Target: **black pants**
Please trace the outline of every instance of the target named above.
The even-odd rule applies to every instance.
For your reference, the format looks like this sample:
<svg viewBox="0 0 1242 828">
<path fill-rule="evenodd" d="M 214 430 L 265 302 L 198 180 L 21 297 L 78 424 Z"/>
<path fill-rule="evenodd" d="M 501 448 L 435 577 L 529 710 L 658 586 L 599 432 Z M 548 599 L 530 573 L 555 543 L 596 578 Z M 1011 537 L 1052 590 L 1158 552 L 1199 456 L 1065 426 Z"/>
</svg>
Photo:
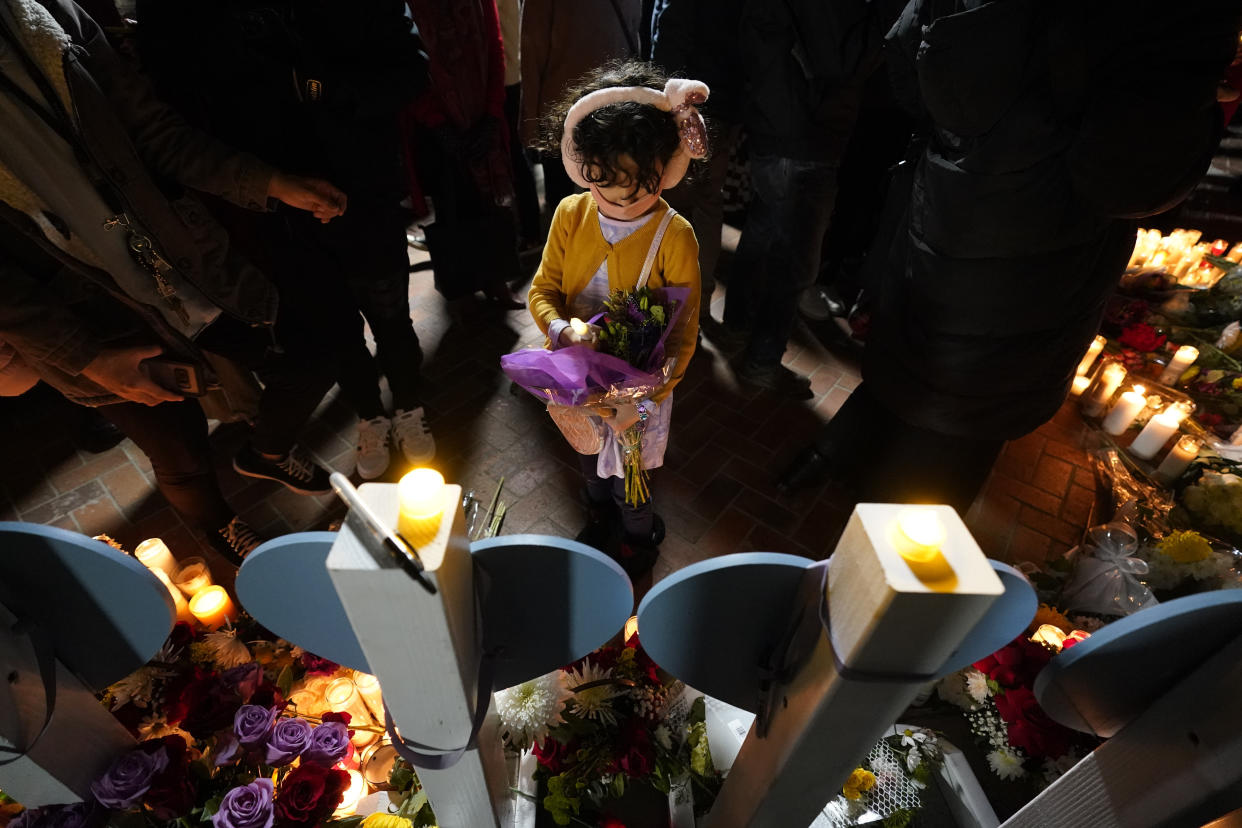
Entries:
<svg viewBox="0 0 1242 828">
<path fill-rule="evenodd" d="M 628 540 L 646 540 L 651 537 L 654 524 L 654 503 L 651 497 L 636 506 L 627 503 L 624 478 L 618 477 L 601 478 L 597 473 L 598 455 L 583 455 L 578 455 L 588 499 L 594 504 L 615 503 L 620 512 L 623 530 Z"/>
<path fill-rule="evenodd" d="M 515 207 L 521 241 L 527 243 L 536 243 L 542 238 L 538 197 L 534 176 L 519 135 L 521 83 L 505 86 L 505 113 L 509 130 L 509 140 L 514 177 Z"/>
<path fill-rule="evenodd" d="M 981 489 L 1003 445 L 1004 440 L 971 438 L 940 433 L 909 424 L 888 410 L 871 396 L 865 382 L 857 388 L 832 420 L 823 426 L 815 440 L 816 449 L 829 460 L 834 477 L 855 487 L 857 502 L 948 504 L 964 516 Z"/>
</svg>

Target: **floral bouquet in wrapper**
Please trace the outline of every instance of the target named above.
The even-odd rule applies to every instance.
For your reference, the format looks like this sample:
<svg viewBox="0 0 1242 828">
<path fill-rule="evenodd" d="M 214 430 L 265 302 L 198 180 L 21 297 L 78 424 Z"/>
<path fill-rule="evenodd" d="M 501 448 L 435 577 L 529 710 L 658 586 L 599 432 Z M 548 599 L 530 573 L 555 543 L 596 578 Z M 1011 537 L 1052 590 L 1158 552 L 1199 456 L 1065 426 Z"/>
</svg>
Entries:
<svg viewBox="0 0 1242 828">
<path fill-rule="evenodd" d="M 825 807 L 823 815 L 832 827 L 871 824 L 889 828 L 904 828 L 911 823 L 922 806 L 919 794 L 931 781 L 932 775 L 944 762 L 936 733 L 922 728 L 908 729 L 894 732 L 880 740 L 850 775 L 838 796 Z"/>
<path fill-rule="evenodd" d="M 640 647 L 637 632 L 621 646 L 605 646 L 561 670 L 496 694 L 496 703 L 506 747 L 515 751 L 532 750 L 539 764 L 534 777 L 544 790 L 539 801 L 558 825 L 644 825 L 667 824 L 671 809 L 681 807 L 704 813 L 712 803 L 722 781 L 713 766 L 707 740 L 703 697 L 690 700 L 683 684 L 664 675 Z M 632 815 L 635 808 L 648 807 L 645 818 Z"/>
<path fill-rule="evenodd" d="M 590 418 L 591 428 L 598 427 L 599 410 L 623 404 L 635 405 L 650 397 L 666 383 L 674 367 L 666 355 L 667 335 L 675 328 L 689 294 L 688 288 L 642 288 L 630 291 L 614 291 L 605 304 L 605 310 L 590 321 L 599 325 L 597 348 L 573 346 L 553 350 L 527 349 L 501 357 L 501 368 L 512 381 L 546 403 L 556 422 L 575 449 L 584 454 L 599 453 L 603 439 L 594 443 L 570 424 L 571 418 Z M 637 504 L 647 500 L 646 476 L 642 466 L 642 438 L 645 421 L 641 420 L 621 435 L 628 503 Z"/>
</svg>

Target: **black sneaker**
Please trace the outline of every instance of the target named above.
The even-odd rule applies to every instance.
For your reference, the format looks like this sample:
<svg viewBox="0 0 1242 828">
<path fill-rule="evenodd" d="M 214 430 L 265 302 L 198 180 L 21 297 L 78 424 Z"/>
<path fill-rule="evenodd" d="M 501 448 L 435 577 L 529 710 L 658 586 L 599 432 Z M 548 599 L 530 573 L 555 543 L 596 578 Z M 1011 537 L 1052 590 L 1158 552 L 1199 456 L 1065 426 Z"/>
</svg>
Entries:
<svg viewBox="0 0 1242 828">
<path fill-rule="evenodd" d="M 211 546 L 228 561 L 239 568 L 246 556 L 264 541 L 246 522 L 235 516 L 227 524 L 208 536 Z"/>
<path fill-rule="evenodd" d="M 769 365 L 757 365 L 747 361 L 743 361 L 736 366 L 735 373 L 739 380 L 747 385 L 796 399 L 809 399 L 813 397 L 810 379 L 778 363 Z"/>
<path fill-rule="evenodd" d="M 233 467 L 238 473 L 249 477 L 273 480 L 300 494 L 309 495 L 318 495 L 330 493 L 329 472 L 319 465 L 299 446 L 294 446 L 282 460 L 268 460 L 247 444 L 234 456 Z"/>
</svg>

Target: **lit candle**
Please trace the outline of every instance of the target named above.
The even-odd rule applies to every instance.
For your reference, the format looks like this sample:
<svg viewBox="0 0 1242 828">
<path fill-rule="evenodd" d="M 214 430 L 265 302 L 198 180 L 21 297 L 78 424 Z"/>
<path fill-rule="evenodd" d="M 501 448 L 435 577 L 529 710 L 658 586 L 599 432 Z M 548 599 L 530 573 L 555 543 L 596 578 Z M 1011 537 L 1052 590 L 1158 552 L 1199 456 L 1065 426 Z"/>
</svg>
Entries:
<svg viewBox="0 0 1242 828">
<path fill-rule="evenodd" d="M 1086 374 L 1097 358 L 1106 343 L 1105 337 L 1097 335 L 1090 344 L 1079 365 L 1076 371 L 1077 376 L 1082 376 Z"/>
<path fill-rule="evenodd" d="M 339 818 L 355 815 L 360 801 L 365 794 L 367 789 L 366 782 L 359 771 L 351 769 L 347 771 L 349 778 L 349 786 L 345 792 L 340 804 L 332 816 Z"/>
<path fill-rule="evenodd" d="M 1151 418 L 1129 447 L 1130 453 L 1140 458 L 1150 460 L 1160 451 L 1171 436 L 1176 433 L 1186 414 L 1185 409 L 1174 405 Z"/>
<path fill-rule="evenodd" d="M 176 621 L 193 625 L 194 618 L 190 611 L 186 600 L 181 591 L 174 586 L 165 572 L 159 569 L 152 569 L 153 574 L 163 582 L 168 589 L 176 608 Z"/>
<path fill-rule="evenodd" d="M 1085 398 L 1082 408 L 1084 413 L 1088 416 L 1098 416 L 1102 413 L 1121 384 L 1127 373 L 1125 366 L 1118 362 L 1109 362 L 1100 371 L 1096 381 L 1094 390 Z"/>
<path fill-rule="evenodd" d="M 187 598 L 191 598 L 199 592 L 213 584 L 210 570 L 205 560 L 200 557 L 194 557 L 184 560 L 174 573 L 173 581 Z"/>
<path fill-rule="evenodd" d="M 360 770 L 365 781 L 370 785 L 379 788 L 387 783 L 398 754 L 391 742 L 386 738 L 368 747 L 363 753 L 360 763 Z"/>
<path fill-rule="evenodd" d="M 1185 435 L 1179 439 L 1172 449 L 1165 457 L 1156 470 L 1157 479 L 1167 484 L 1171 483 L 1179 478 L 1197 456 L 1201 445 L 1200 441 L 1193 436 Z"/>
<path fill-rule="evenodd" d="M 384 722 L 385 716 L 381 688 L 377 678 L 373 675 L 355 671 L 353 679 L 358 692 L 361 696 L 371 714 L 377 722 Z"/>
<path fill-rule="evenodd" d="M 624 641 L 628 642 L 638 631 L 638 615 L 632 615 L 627 620 L 624 626 L 623 633 Z"/>
<path fill-rule="evenodd" d="M 1073 379 L 1070 391 L 1071 397 L 1080 397 L 1091 383 L 1091 378 L 1084 375 L 1078 375 Z"/>
<path fill-rule="evenodd" d="M 189 602 L 189 609 L 196 619 L 205 627 L 210 630 L 216 630 L 227 622 L 231 622 L 236 619 L 237 612 L 228 594 L 222 586 L 214 585 L 205 588 L 192 597 Z"/>
<path fill-rule="evenodd" d="M 1124 393 L 1103 420 L 1102 427 L 1105 432 L 1111 435 L 1120 435 L 1130 426 L 1138 415 L 1146 406 L 1146 399 L 1143 393 L 1145 387 L 1137 385 L 1130 390 Z"/>
<path fill-rule="evenodd" d="M 946 530 L 934 510 L 913 508 L 898 513 L 893 539 L 896 549 L 919 579 L 925 581 L 937 581 L 952 577 L 953 573 L 941 550 L 946 539 Z"/>
<path fill-rule="evenodd" d="M 579 318 L 575 317 L 570 320 L 570 326 L 574 333 L 580 337 L 587 337 L 590 331 L 589 325 Z"/>
<path fill-rule="evenodd" d="M 1228 243 L 1222 239 L 1217 239 L 1210 245 L 1210 253 L 1216 256 L 1220 256 L 1225 253 L 1228 248 Z"/>
<path fill-rule="evenodd" d="M 417 468 L 400 479 L 398 489 L 400 508 L 397 529 L 404 539 L 420 550 L 434 539 L 438 533 L 445 504 L 445 485 L 443 477 L 439 472 L 429 468 Z M 428 571 L 438 568 L 438 560 L 433 567 L 424 555 L 423 564 Z"/>
<path fill-rule="evenodd" d="M 1159 381 L 1166 385 L 1174 385 L 1185 371 L 1192 365 L 1199 355 L 1198 349 L 1190 345 L 1182 345 L 1175 353 L 1172 359 L 1161 374 Z"/>
<path fill-rule="evenodd" d="M 1242 241 L 1232 247 L 1225 258 L 1236 264 L 1242 263 Z"/>
<path fill-rule="evenodd" d="M 150 569 L 160 569 L 167 575 L 171 576 L 176 568 L 177 564 L 176 560 L 164 542 L 158 538 L 143 540 L 135 549 L 134 556 Z"/>
<path fill-rule="evenodd" d="M 377 739 L 379 734 L 362 728 L 373 724 L 370 714 L 353 680 L 346 676 L 332 680 L 324 694 L 324 699 L 330 710 L 337 712 L 346 712 L 350 714 L 350 727 L 355 730 L 351 741 L 358 747 L 366 746 Z"/>
<path fill-rule="evenodd" d="M 1055 625 L 1047 624 L 1041 624 L 1036 630 L 1029 640 L 1053 652 L 1060 652 L 1063 647 L 1063 643 L 1067 637 L 1066 633 Z"/>
</svg>

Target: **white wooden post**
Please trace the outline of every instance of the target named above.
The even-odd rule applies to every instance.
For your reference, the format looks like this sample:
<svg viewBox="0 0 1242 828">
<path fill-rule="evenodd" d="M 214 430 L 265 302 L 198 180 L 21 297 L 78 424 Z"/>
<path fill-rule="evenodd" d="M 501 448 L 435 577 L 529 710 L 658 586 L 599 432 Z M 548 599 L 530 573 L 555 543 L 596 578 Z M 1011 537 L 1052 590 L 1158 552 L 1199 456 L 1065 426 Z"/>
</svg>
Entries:
<svg viewBox="0 0 1242 828">
<path fill-rule="evenodd" d="M 328 571 L 373 673 L 377 676 L 395 725 L 404 739 L 451 750 L 466 744 L 470 736 L 475 699 L 479 652 L 476 626 L 473 571 L 458 485 L 445 486 L 443 517 L 437 537 L 424 549 L 432 559 L 443 549 L 443 563 L 425 576 L 439 591 L 432 596 L 395 565 L 390 556 L 367 531 L 347 520 L 328 556 Z M 494 712 L 489 712 L 475 749 L 467 752 L 456 765 L 444 770 L 416 769 L 442 828 L 484 828 L 498 825 L 503 811 L 511 806 L 507 792 L 507 776 Z M 358 493 L 383 521 L 396 528 L 399 513 L 398 486 L 391 484 L 363 484 Z"/>
<path fill-rule="evenodd" d="M 923 582 L 893 545 L 898 513 L 912 507 L 874 504 L 858 504 L 829 564 L 828 604 L 831 632 L 839 659 L 849 669 L 884 675 L 931 674 L 941 667 L 1003 591 L 1002 584 L 954 510 L 946 506 L 918 508 L 934 509 L 947 533 L 940 552 L 955 576 L 954 582 Z M 855 766 L 912 701 L 926 679 L 875 682 L 843 678 L 835 665 L 829 634 L 820 633 L 808 660 L 786 685 L 777 688 L 767 737 L 761 739 L 753 725 L 707 821 L 708 828 L 802 828 L 811 824 L 826 803 L 839 792 Z M 813 611 L 809 623 L 820 624 Z"/>
<path fill-rule="evenodd" d="M 1039 828 L 1052 825 L 1068 828 L 1141 828 L 1145 826 L 1202 825 L 1242 806 L 1242 709 L 1237 702 L 1242 692 L 1242 636 L 1208 659 L 1124 728 L 1071 769 L 1005 822 L 1001 828 Z"/>
<path fill-rule="evenodd" d="M 63 664 L 56 662 L 56 696 L 54 714 L 46 730 L 26 756 L 0 767 L 0 789 L 28 808 L 77 802 L 89 795 L 89 783 L 108 769 L 113 761 L 136 742 L 124 727 Z M 16 618 L 0 604 L 0 745 L 23 748 L 39 730 L 46 716 L 45 690 L 33 645 L 27 637 L 11 631 Z M 0 762 L 11 755 L 0 753 Z"/>
</svg>

